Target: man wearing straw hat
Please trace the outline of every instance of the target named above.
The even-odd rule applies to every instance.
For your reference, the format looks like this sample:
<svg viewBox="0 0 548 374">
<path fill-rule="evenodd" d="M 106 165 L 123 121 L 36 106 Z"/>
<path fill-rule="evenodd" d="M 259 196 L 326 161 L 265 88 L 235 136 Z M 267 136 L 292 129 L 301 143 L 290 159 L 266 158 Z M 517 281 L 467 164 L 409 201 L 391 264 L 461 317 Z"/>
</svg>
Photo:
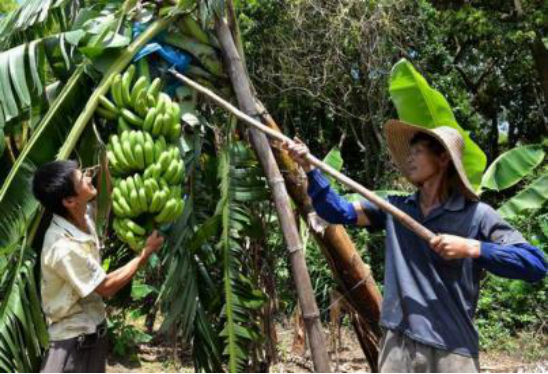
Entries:
<svg viewBox="0 0 548 374">
<path fill-rule="evenodd" d="M 419 191 L 409 196 L 389 196 L 388 201 L 438 235 L 426 242 L 395 219 L 368 201 L 352 203 L 337 195 L 321 172 L 306 161 L 308 148 L 299 141 L 285 145 L 291 155 L 308 174 L 308 192 L 318 214 L 330 223 L 363 225 L 372 230 L 386 229 L 385 288 L 380 322 L 385 331 L 381 344 L 379 367 L 381 372 L 479 372 L 479 338 L 473 321 L 479 293 L 479 283 L 483 269 L 503 277 L 534 282 L 543 279 L 547 271 L 543 252 L 531 245 L 491 207 L 479 200 L 464 171 L 463 163 L 464 141 L 458 130 L 445 126 L 430 130 L 398 121 L 389 121 L 385 126 L 385 134 L 391 156 L 398 169 Z"/>
</svg>

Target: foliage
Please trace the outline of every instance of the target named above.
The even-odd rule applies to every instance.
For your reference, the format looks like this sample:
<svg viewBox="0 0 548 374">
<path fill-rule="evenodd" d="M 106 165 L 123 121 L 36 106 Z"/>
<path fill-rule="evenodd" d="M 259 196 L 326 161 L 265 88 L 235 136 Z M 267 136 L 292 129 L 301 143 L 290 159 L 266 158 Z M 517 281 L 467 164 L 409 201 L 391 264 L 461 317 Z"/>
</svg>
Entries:
<svg viewBox="0 0 548 374">
<path fill-rule="evenodd" d="M 0 301 L 0 369 L 4 372 L 10 372 L 15 370 L 19 372 L 31 372 L 40 365 L 42 353 L 48 342 L 48 338 L 44 320 L 41 312 L 38 291 L 38 285 L 34 273 L 34 266 L 36 262 L 36 256 L 28 246 L 26 240 L 16 244 L 11 255 L 0 257 Z"/>
<path fill-rule="evenodd" d="M 486 171 L 482 179 L 481 188 L 499 191 L 506 189 L 516 184 L 524 177 L 528 175 L 543 161 L 545 154 L 541 147 L 537 145 L 529 145 L 510 150 L 499 156 L 489 167 Z"/>
<path fill-rule="evenodd" d="M 548 279 L 532 284 L 520 281 L 503 279 L 489 273 L 482 282 L 480 297 L 478 302 L 477 323 L 480 334 L 480 342 L 483 348 L 489 349 L 498 348 L 512 349 L 509 338 L 514 337 L 521 331 L 527 331 L 533 333 L 537 336 L 541 336 L 547 332 L 544 322 L 545 318 L 548 293 Z M 510 221 L 532 244 L 543 250 L 546 257 L 548 250 L 548 229 L 546 225 L 548 214 L 544 211 L 528 217 L 520 216 Z"/>
<path fill-rule="evenodd" d="M 113 353 L 119 357 L 124 358 L 130 357 L 131 360 L 138 360 L 138 356 L 136 354 L 138 345 L 150 342 L 152 338 L 152 336 L 144 332 L 141 327 L 137 327 L 133 324 L 137 319 L 134 313 L 117 312 L 119 313 L 110 313 L 108 321 L 108 336 L 112 346 Z"/>
</svg>

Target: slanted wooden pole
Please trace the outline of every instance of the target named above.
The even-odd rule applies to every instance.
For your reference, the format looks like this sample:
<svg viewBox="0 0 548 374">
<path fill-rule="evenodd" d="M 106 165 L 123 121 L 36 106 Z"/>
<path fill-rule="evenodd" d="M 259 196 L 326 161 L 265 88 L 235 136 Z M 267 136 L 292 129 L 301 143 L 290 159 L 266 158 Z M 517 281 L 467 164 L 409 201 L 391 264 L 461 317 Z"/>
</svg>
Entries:
<svg viewBox="0 0 548 374">
<path fill-rule="evenodd" d="M 353 180 L 320 160 L 309 153 L 306 159 L 311 164 L 333 177 L 338 181 L 361 195 L 387 213 L 393 216 L 409 229 L 428 242 L 436 235 L 404 212 Z M 244 113 L 225 100 L 221 98 L 210 90 L 202 86 L 190 79 L 172 70 L 173 74 L 186 84 L 200 92 L 205 94 L 240 119 L 246 122 L 254 128 L 281 142 L 293 143 L 293 140 L 281 133 L 266 126 L 253 117 L 259 117 L 256 108 L 253 109 L 251 116 Z"/>
<path fill-rule="evenodd" d="M 295 217 L 291 208 L 288 194 L 282 177 L 266 136 L 259 130 L 252 128 L 250 132 L 250 140 L 264 171 L 271 190 L 277 213 L 282 229 L 285 242 L 289 251 L 294 280 L 303 314 L 314 366 L 315 372 L 331 372 L 330 362 L 320 320 L 319 311 L 315 300 L 311 282 L 305 260 L 301 239 L 297 229 Z M 216 33 L 219 40 L 227 68 L 239 105 L 245 113 L 251 116 L 257 116 L 257 111 L 249 82 L 241 59 L 238 53 L 230 30 L 224 19 L 217 18 L 215 24 Z"/>
</svg>

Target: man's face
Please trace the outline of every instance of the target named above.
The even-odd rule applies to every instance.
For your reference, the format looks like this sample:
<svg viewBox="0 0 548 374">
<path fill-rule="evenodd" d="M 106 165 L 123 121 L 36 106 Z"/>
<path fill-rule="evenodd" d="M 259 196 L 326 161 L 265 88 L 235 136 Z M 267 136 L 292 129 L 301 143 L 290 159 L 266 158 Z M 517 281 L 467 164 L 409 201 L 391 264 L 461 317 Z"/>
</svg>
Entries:
<svg viewBox="0 0 548 374">
<path fill-rule="evenodd" d="M 80 206 L 85 205 L 96 197 L 97 191 L 93 184 L 94 169 L 87 169 L 83 171 L 79 169 L 76 169 L 73 175 L 73 179 L 76 195 L 65 199 L 65 206 L 68 208 L 73 207 L 78 205 Z"/>
<path fill-rule="evenodd" d="M 424 143 L 420 142 L 419 143 L 412 145 L 410 154 L 407 160 L 408 174 L 410 180 L 413 183 L 420 186 L 426 181 L 436 176 L 444 171 L 447 167 L 450 160 L 446 152 L 442 153 L 441 155 L 437 155 L 430 150 Z"/>
</svg>

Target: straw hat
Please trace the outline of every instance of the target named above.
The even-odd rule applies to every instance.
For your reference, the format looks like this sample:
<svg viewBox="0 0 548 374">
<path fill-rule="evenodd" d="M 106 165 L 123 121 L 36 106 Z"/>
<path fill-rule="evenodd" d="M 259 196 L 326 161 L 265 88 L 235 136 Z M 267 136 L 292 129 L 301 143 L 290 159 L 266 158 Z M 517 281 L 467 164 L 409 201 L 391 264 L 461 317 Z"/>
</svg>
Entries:
<svg viewBox="0 0 548 374">
<path fill-rule="evenodd" d="M 420 133 L 424 133 L 433 137 L 439 141 L 447 151 L 451 158 L 460 181 L 463 193 L 468 197 L 474 200 L 478 200 L 478 196 L 469 181 L 462 162 L 465 145 L 464 140 L 458 130 L 447 126 L 443 126 L 432 129 L 427 129 L 396 120 L 389 120 L 385 125 L 384 129 L 390 154 L 395 164 L 402 173 L 409 181 L 409 176 L 407 170 L 407 160 L 410 153 L 410 143 L 415 134 Z"/>
</svg>

